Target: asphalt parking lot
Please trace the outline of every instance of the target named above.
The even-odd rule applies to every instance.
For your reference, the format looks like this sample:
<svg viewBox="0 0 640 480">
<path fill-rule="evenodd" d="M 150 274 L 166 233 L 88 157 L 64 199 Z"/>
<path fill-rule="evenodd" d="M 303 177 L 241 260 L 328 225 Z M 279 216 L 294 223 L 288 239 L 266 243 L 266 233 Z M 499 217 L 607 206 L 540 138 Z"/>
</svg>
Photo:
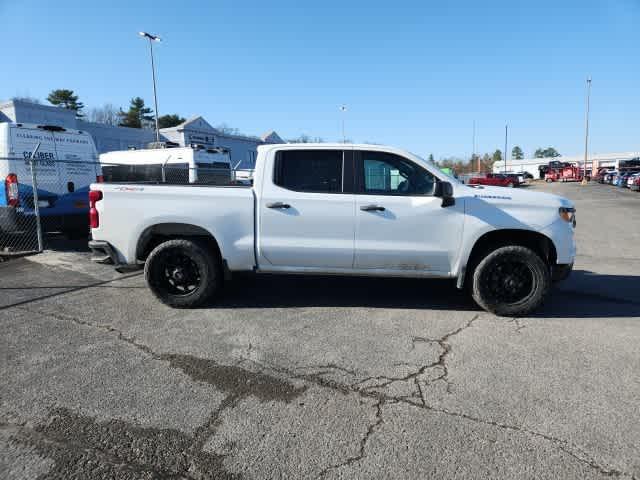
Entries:
<svg viewBox="0 0 640 480">
<path fill-rule="evenodd" d="M 106 267 L 90 264 L 86 252 L 53 252 L 0 264 L 0 479 L 62 478 L 244 478 L 248 479 L 293 478 L 510 478 L 553 479 L 640 478 L 640 194 L 603 185 L 540 184 L 530 187 L 566 195 L 576 201 L 579 254 L 573 276 L 555 289 L 544 309 L 531 318 L 509 319 L 485 314 L 447 281 L 242 276 L 232 282 L 223 301 L 209 308 L 187 311 L 169 309 L 154 300 L 138 273 L 123 276 Z"/>
</svg>

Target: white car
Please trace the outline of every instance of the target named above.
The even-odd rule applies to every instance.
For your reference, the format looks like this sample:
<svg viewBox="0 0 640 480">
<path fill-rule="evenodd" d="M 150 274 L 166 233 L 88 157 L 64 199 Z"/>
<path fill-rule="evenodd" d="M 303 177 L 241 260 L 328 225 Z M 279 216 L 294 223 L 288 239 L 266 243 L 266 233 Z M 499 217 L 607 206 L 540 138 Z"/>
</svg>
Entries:
<svg viewBox="0 0 640 480">
<path fill-rule="evenodd" d="M 502 315 L 526 315 L 541 304 L 553 282 L 569 275 L 577 252 L 574 239 L 575 209 L 570 200 L 550 194 L 491 187 L 467 187 L 440 171 L 436 165 L 403 150 L 376 145 L 317 144 L 260 145 L 252 186 L 151 185 L 98 183 L 91 186 L 90 199 L 91 247 L 95 261 L 114 263 L 121 270 L 144 266 L 148 286 L 162 302 L 177 307 L 193 307 L 209 301 L 220 293 L 220 285 L 234 272 L 359 275 L 457 279 L 458 289 L 469 284 L 474 299 L 484 309 Z"/>
</svg>

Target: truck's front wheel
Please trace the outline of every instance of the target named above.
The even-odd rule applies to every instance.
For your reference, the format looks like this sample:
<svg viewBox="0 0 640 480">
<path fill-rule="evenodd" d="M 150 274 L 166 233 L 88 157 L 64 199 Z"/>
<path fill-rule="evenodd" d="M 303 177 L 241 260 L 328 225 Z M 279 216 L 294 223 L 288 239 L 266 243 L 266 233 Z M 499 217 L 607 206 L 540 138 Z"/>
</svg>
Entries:
<svg viewBox="0 0 640 480">
<path fill-rule="evenodd" d="M 541 258 L 532 250 L 526 247 L 513 245 L 499 248 L 489 253 L 478 265 L 473 274 L 472 294 L 475 301 L 484 309 L 497 315 L 510 316 L 517 316 L 526 315 L 540 306 L 549 291 L 551 283 L 549 268 Z"/>
<path fill-rule="evenodd" d="M 220 263 L 215 252 L 211 252 L 198 242 L 185 239 L 177 239 L 164 242 L 159 245 L 151 252 L 146 261 L 144 270 L 147 283 L 153 294 L 162 302 L 173 307 L 182 308 L 187 308 L 200 306 L 212 298 L 221 283 Z"/>
</svg>

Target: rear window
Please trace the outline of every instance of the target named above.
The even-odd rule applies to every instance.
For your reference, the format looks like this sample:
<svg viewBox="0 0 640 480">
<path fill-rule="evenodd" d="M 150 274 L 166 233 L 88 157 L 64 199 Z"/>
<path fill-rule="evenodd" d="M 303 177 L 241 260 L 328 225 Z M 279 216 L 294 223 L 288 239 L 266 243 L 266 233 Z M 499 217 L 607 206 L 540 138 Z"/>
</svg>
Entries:
<svg viewBox="0 0 640 480">
<path fill-rule="evenodd" d="M 332 193 L 342 193 L 343 152 L 339 150 L 295 150 L 277 152 L 274 171 L 274 184 L 286 189 L 303 192 Z"/>
</svg>

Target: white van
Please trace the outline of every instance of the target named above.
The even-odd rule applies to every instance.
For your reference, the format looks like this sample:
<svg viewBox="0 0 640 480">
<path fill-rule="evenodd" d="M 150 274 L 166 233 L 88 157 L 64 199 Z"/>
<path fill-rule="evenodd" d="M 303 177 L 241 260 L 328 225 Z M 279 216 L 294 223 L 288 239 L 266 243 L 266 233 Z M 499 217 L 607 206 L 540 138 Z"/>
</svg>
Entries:
<svg viewBox="0 0 640 480">
<path fill-rule="evenodd" d="M 99 158 L 105 182 L 132 182 L 184 184 L 205 184 L 226 185 L 231 181 L 231 168 L 229 150 L 222 148 L 206 148 L 199 146 L 155 148 L 136 150 L 115 151 L 101 154 Z"/>
<path fill-rule="evenodd" d="M 0 123 L 0 178 L 3 183 L 0 198 L 0 232 L 17 232 L 34 225 L 35 216 L 31 164 L 32 154 L 35 159 L 34 165 L 36 178 L 39 210 L 44 231 L 61 231 L 72 234 L 88 233 L 88 190 L 90 184 L 99 180 L 100 173 L 96 148 L 91 136 L 86 132 L 54 126 L 16 123 Z"/>
</svg>

